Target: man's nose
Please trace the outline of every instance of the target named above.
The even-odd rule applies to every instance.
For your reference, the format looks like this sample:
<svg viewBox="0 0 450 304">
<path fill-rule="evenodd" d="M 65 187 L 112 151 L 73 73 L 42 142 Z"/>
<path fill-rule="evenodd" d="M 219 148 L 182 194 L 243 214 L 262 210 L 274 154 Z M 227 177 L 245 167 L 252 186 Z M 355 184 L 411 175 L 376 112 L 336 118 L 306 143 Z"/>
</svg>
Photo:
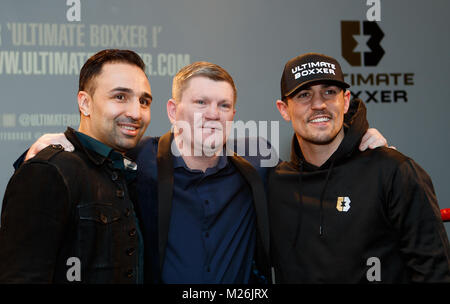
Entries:
<svg viewBox="0 0 450 304">
<path fill-rule="evenodd" d="M 311 102 L 311 108 L 317 110 L 321 110 L 326 108 L 326 105 L 325 100 L 319 92 L 315 92 L 312 97 Z"/>
<path fill-rule="evenodd" d="M 205 118 L 210 119 L 219 119 L 219 108 L 217 104 L 211 103 L 208 107 L 206 112 L 205 113 Z"/>
<path fill-rule="evenodd" d="M 126 116 L 131 118 L 134 120 L 140 120 L 142 116 L 142 108 L 140 102 L 138 98 L 136 98 L 129 102 L 127 108 Z"/>
</svg>

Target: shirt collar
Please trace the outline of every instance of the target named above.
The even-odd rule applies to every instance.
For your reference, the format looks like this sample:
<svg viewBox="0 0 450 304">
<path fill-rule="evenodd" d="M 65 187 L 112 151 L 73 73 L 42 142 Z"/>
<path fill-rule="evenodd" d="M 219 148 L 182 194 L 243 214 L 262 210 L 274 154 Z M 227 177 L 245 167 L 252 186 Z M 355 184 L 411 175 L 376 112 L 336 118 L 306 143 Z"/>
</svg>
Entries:
<svg viewBox="0 0 450 304">
<path fill-rule="evenodd" d="M 99 141 L 81 132 L 75 131 L 75 134 L 83 146 L 88 149 L 99 154 L 100 155 L 111 160 L 113 165 L 113 168 L 121 170 L 125 172 L 127 179 L 134 177 L 136 173 L 137 167 L 136 163 L 135 163 L 110 147 Z"/>
<path fill-rule="evenodd" d="M 225 145 L 222 152 L 223 153 L 219 156 L 219 160 L 215 167 L 209 168 L 204 172 L 210 174 L 211 174 L 220 170 L 226 167 L 228 163 L 228 160 Z M 176 145 L 172 145 L 172 149 L 176 149 L 176 154 L 177 155 L 173 154 L 173 162 L 174 168 L 183 168 L 187 170 L 187 171 L 194 172 L 199 170 L 194 170 L 189 168 L 186 164 L 179 151 L 177 146 Z"/>
</svg>

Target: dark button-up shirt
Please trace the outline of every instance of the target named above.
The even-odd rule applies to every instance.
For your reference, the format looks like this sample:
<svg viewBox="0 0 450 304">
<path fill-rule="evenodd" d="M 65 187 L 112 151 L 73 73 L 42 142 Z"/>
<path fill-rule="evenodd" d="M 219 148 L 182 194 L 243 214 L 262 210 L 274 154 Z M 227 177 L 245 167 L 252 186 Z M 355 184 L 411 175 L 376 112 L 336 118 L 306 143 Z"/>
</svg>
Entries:
<svg viewBox="0 0 450 304">
<path fill-rule="evenodd" d="M 137 210 L 141 220 L 144 237 L 145 251 L 146 281 L 150 283 L 239 283 L 247 283 L 255 278 L 250 273 L 257 248 L 258 250 L 256 216 L 253 196 L 249 184 L 230 157 L 221 157 L 216 166 L 203 172 L 188 169 L 182 158 L 175 158 L 173 162 L 174 168 L 172 186 L 166 190 L 159 187 L 158 178 L 158 163 L 157 158 L 160 137 L 147 137 L 129 154 L 138 164 L 137 188 L 138 198 Z M 167 201 L 158 201 L 161 191 L 171 191 L 170 208 L 167 242 L 164 246 L 164 256 L 160 257 L 161 241 L 158 226 L 166 220 L 160 210 Z M 269 168 L 260 167 L 262 156 L 245 157 L 258 171 L 264 181 Z M 261 217 L 260 221 L 264 226 L 265 220 Z M 244 139 L 248 148 L 248 139 Z M 174 157 L 170 152 L 169 158 Z M 163 264 L 160 268 L 161 259 Z"/>
<path fill-rule="evenodd" d="M 174 157 L 174 184 L 172 208 L 166 253 L 162 273 L 162 280 L 166 283 L 247 283 L 250 275 L 255 246 L 255 215 L 252 203 L 252 195 L 246 182 L 226 156 L 221 156 L 216 166 L 208 169 L 204 172 L 197 170 L 192 170 L 187 167 L 182 157 Z"/>
</svg>

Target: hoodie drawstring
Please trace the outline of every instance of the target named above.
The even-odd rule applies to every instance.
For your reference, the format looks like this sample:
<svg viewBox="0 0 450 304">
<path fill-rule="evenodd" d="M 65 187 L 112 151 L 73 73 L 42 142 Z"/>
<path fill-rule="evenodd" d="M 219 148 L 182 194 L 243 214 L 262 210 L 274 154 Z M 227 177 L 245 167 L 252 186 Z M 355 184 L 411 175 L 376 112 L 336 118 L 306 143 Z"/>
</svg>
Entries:
<svg viewBox="0 0 450 304">
<path fill-rule="evenodd" d="M 326 179 L 325 184 L 322 191 L 320 199 L 320 218 L 319 235 L 322 236 L 323 234 L 323 228 L 324 224 L 323 215 L 323 203 L 324 197 L 329 179 L 330 176 L 333 169 L 334 163 L 334 159 L 331 163 L 329 170 L 328 170 Z"/>
<path fill-rule="evenodd" d="M 300 160 L 299 165 L 299 190 L 300 190 L 298 211 L 297 218 L 297 225 L 293 245 L 294 249 L 296 247 L 297 241 L 300 233 L 303 213 L 303 205 L 302 184 L 302 180 L 303 162 L 304 161 Z M 321 193 L 320 200 L 320 209 L 319 232 L 319 236 L 323 236 L 324 217 L 323 214 L 323 202 L 327 187 L 330 176 L 334 166 L 334 159 L 330 165 L 326 178 L 324 186 Z"/>
</svg>

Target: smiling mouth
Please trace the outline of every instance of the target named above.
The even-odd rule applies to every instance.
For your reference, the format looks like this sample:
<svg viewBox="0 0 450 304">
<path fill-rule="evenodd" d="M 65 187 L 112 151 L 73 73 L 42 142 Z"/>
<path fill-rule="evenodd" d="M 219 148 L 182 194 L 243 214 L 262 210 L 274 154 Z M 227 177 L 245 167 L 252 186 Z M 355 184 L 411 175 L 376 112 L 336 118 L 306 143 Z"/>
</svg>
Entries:
<svg viewBox="0 0 450 304">
<path fill-rule="evenodd" d="M 311 123 L 320 123 L 327 122 L 331 120 L 331 118 L 326 116 L 319 116 L 321 117 L 317 117 L 308 121 Z"/>
<path fill-rule="evenodd" d="M 221 130 L 221 128 L 220 127 L 212 126 L 203 126 L 202 129 L 203 131 L 210 132 L 216 132 Z"/>
<path fill-rule="evenodd" d="M 126 124 L 118 124 L 118 125 L 123 132 L 127 135 L 133 136 L 137 135 L 138 132 L 140 128 L 139 126 Z"/>
<path fill-rule="evenodd" d="M 208 128 L 202 128 L 202 133 L 207 134 L 212 134 L 217 132 L 217 129 L 213 128 L 206 127 Z"/>
</svg>

